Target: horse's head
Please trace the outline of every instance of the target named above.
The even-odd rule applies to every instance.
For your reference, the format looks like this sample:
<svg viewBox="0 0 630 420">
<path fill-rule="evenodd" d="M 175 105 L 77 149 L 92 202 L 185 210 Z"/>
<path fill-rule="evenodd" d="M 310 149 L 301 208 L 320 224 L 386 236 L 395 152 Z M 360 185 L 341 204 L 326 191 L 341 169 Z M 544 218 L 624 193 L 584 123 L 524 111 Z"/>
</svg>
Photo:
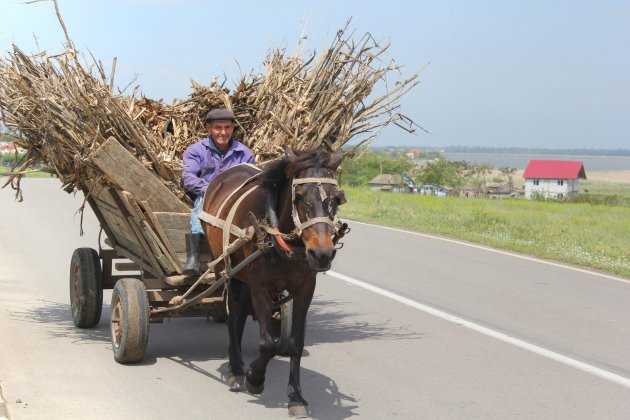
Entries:
<svg viewBox="0 0 630 420">
<path fill-rule="evenodd" d="M 340 222 L 336 217 L 338 206 L 345 202 L 345 197 L 334 178 L 334 173 L 343 158 L 343 152 L 339 150 L 332 154 L 321 151 L 313 152 L 296 152 L 286 147 L 285 151 L 287 160 L 286 175 L 291 182 L 291 211 L 296 233 L 300 235 L 306 249 L 306 255 L 309 266 L 314 270 L 319 272 L 329 270 L 336 253 L 336 248 L 332 238 L 339 233 Z"/>
</svg>

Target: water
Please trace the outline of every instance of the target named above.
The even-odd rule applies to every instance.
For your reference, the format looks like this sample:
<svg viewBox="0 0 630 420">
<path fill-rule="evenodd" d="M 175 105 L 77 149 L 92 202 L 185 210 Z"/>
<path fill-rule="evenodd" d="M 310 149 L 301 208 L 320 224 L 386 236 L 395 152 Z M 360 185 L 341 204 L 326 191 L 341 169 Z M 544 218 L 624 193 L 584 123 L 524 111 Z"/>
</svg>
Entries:
<svg viewBox="0 0 630 420">
<path fill-rule="evenodd" d="M 583 161 L 585 172 L 592 171 L 609 171 L 630 170 L 630 157 L 604 156 L 545 155 L 497 154 L 473 153 L 457 153 L 445 152 L 446 159 L 452 161 L 466 161 L 476 165 L 479 164 L 489 163 L 496 168 L 507 167 L 511 167 L 523 170 L 531 159 L 546 160 L 560 160 Z"/>
</svg>

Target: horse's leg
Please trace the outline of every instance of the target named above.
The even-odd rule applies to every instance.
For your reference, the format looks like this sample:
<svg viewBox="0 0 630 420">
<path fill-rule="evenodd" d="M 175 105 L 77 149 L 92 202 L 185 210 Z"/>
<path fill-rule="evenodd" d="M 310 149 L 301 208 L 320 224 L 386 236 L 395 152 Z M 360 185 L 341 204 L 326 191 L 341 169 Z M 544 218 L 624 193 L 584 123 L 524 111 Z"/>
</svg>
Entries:
<svg viewBox="0 0 630 420">
<path fill-rule="evenodd" d="M 246 310 L 249 314 L 250 303 L 249 292 L 249 288 L 237 280 L 233 279 L 230 283 L 229 287 L 230 289 L 227 295 L 228 312 L 227 323 L 229 338 L 229 369 L 228 384 L 230 391 L 236 392 L 245 390 L 244 379 L 244 366 L 242 358 L 241 343 L 245 319 L 241 319 L 242 313 Z M 240 291 L 239 302 L 236 303 L 235 294 Z M 247 296 L 242 296 L 245 288 Z M 247 314 L 246 315 L 242 318 L 246 318 Z"/>
<path fill-rule="evenodd" d="M 252 306 L 251 301 L 251 296 L 250 289 L 247 283 L 241 282 L 239 297 L 237 317 L 237 332 L 239 347 L 240 350 L 241 346 L 242 340 L 245 324 L 251 311 Z"/>
<path fill-rule="evenodd" d="M 261 394 L 264 388 L 265 375 L 268 362 L 276 355 L 275 342 L 273 335 L 271 316 L 272 316 L 271 299 L 261 287 L 250 285 L 252 302 L 258 320 L 260 332 L 259 347 L 259 357 L 252 362 L 246 376 L 246 386 L 248 391 L 253 394 Z"/>
<path fill-rule="evenodd" d="M 291 335 L 289 342 L 290 368 L 290 372 L 288 390 L 289 403 L 288 407 L 290 416 L 299 418 L 308 417 L 308 403 L 303 397 L 300 382 L 300 366 L 304 345 L 306 320 L 307 312 L 313 297 L 315 286 L 315 274 L 306 283 L 304 287 L 292 293 L 293 297 L 293 311 Z"/>
</svg>

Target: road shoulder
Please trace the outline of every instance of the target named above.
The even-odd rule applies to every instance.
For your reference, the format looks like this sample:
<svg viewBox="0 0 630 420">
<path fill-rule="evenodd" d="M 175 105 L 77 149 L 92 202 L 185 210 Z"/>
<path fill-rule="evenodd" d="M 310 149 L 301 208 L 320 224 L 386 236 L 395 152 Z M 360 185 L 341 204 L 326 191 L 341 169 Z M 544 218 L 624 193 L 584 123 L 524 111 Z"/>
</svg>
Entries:
<svg viewBox="0 0 630 420">
<path fill-rule="evenodd" d="M 8 420 L 8 414 L 6 410 L 6 407 L 5 402 L 2 395 L 2 390 L 0 386 L 0 420 Z"/>
</svg>

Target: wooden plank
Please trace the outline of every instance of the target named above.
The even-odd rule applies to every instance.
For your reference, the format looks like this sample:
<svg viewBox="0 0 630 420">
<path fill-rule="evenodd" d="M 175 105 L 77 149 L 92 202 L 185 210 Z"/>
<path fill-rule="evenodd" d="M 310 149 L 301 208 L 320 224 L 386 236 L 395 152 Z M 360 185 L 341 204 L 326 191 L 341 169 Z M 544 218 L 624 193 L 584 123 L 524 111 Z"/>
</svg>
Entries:
<svg viewBox="0 0 630 420">
<path fill-rule="evenodd" d="M 153 254 L 152 250 L 146 242 L 139 228 L 134 222 L 133 217 L 128 207 L 127 207 L 125 198 L 118 190 L 112 189 L 111 192 L 114 199 L 121 211 L 129 228 L 134 234 L 135 239 L 142 249 L 139 260 L 134 259 L 139 255 L 135 255 L 133 259 L 131 255 L 127 257 L 140 265 L 143 263 L 151 267 L 149 272 L 158 277 L 164 276 L 163 269 Z"/>
<path fill-rule="evenodd" d="M 183 274 L 183 266 L 177 257 L 177 253 L 173 247 L 170 239 L 164 230 L 156 217 L 147 201 L 142 201 L 141 204 L 145 211 L 147 217 L 153 226 L 156 232 L 162 241 L 166 249 L 166 255 L 169 256 L 178 274 Z"/>
<path fill-rule="evenodd" d="M 165 282 L 172 286 L 180 286 L 186 284 L 191 285 L 197 281 L 198 277 L 194 276 L 180 275 L 174 276 L 169 276 L 164 279 Z M 216 277 L 215 273 L 210 273 L 204 278 L 200 284 L 212 284 L 216 281 Z"/>
<path fill-rule="evenodd" d="M 127 222 L 123 217 L 120 211 L 112 212 L 107 206 L 102 206 L 98 199 L 95 199 L 95 201 L 102 211 L 101 213 L 111 234 L 107 236 L 112 242 L 113 246 L 119 245 L 126 249 L 132 251 L 134 255 L 142 255 L 142 248 L 135 238 L 135 233 L 130 228 Z"/>
<path fill-rule="evenodd" d="M 158 212 L 154 212 L 154 214 L 169 240 L 173 249 L 177 254 L 186 253 L 185 235 L 190 233 L 190 213 Z M 206 240 L 202 240 L 200 251 L 202 255 L 211 253 Z M 186 261 L 184 257 L 184 262 Z"/>
<path fill-rule="evenodd" d="M 122 199 L 130 216 L 129 220 L 133 226 L 132 227 L 136 228 L 137 236 L 144 249 L 149 251 L 149 259 L 158 263 L 161 268 L 167 275 L 175 273 L 176 271 L 171 262 L 165 255 L 160 244 L 160 240 L 147 223 L 139 206 L 130 193 L 126 191 L 121 191 L 118 194 Z"/>
<path fill-rule="evenodd" d="M 126 149 L 115 139 L 111 137 L 98 148 L 91 157 L 91 161 L 117 186 L 121 189 L 129 192 L 139 201 L 147 201 L 151 207 L 157 211 L 179 212 L 184 213 L 191 210 L 183 203 L 168 189 L 156 175 L 147 169 Z"/>
<path fill-rule="evenodd" d="M 105 232 L 107 237 L 111 238 L 111 239 L 115 244 L 115 237 L 113 236 L 113 232 L 109 229 L 109 225 L 107 223 L 98 205 L 95 201 L 93 197 L 89 193 L 89 188 L 84 186 L 82 190 L 86 198 L 88 203 L 92 209 L 101 227 Z"/>
<path fill-rule="evenodd" d="M 121 262 L 119 263 L 114 263 L 114 268 L 118 271 L 140 271 L 140 268 L 141 269 L 139 265 L 133 262 Z"/>
</svg>

